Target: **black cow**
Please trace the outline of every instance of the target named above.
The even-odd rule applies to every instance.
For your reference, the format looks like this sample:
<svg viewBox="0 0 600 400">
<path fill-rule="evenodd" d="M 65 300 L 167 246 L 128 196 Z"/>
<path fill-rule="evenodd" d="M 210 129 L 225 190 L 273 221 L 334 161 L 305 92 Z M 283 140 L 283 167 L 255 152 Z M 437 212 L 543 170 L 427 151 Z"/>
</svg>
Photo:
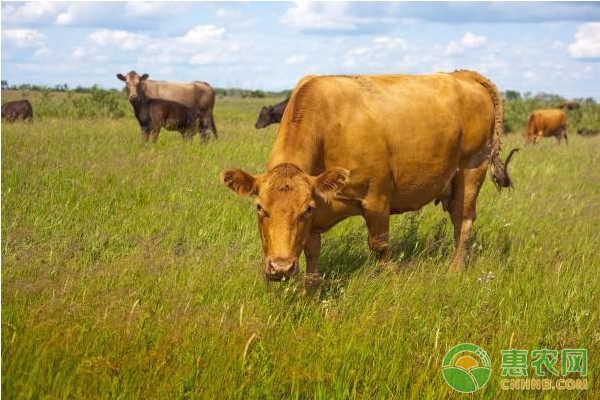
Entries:
<svg viewBox="0 0 600 400">
<path fill-rule="evenodd" d="M 257 120 L 255 124 L 255 128 L 258 129 L 265 128 L 271 124 L 280 122 L 283 115 L 288 102 L 289 98 L 273 106 L 263 106 L 260 112 Z"/>
<path fill-rule="evenodd" d="M 129 100 L 133 108 L 141 129 L 144 142 L 149 140 L 153 143 L 157 141 L 161 127 L 171 130 L 179 131 L 184 139 L 192 140 L 194 134 L 198 133 L 200 129 L 202 114 L 197 107 L 187 107 L 180 103 L 173 101 L 161 99 L 152 99 L 146 96 L 145 92 L 139 88 L 135 96 L 129 96 Z M 208 132 L 202 131 L 202 139 L 208 139 Z M 127 89 L 129 93 L 129 87 Z"/>
<path fill-rule="evenodd" d="M 1 106 L 1 118 L 3 121 L 12 122 L 18 120 L 26 120 L 31 121 L 33 118 L 33 112 L 31 104 L 28 100 L 20 100 L 16 101 L 11 101 L 6 103 Z"/>
</svg>

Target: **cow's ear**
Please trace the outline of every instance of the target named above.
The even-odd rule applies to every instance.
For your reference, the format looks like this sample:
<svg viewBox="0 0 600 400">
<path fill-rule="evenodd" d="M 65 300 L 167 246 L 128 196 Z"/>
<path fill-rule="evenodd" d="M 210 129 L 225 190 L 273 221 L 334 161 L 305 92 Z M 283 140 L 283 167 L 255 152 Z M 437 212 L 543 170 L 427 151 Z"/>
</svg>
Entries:
<svg viewBox="0 0 600 400">
<path fill-rule="evenodd" d="M 343 168 L 334 168 L 326 171 L 313 179 L 314 192 L 326 202 L 330 202 L 332 198 L 346 187 L 349 179 L 350 171 Z"/>
<path fill-rule="evenodd" d="M 222 172 L 220 176 L 222 183 L 237 194 L 245 196 L 255 196 L 257 193 L 257 177 L 247 173 L 239 169 L 230 169 Z"/>
<path fill-rule="evenodd" d="M 147 79 L 148 79 L 149 75 L 146 73 L 144 74 L 140 77 L 141 82 L 142 81 L 143 81 Z"/>
<path fill-rule="evenodd" d="M 116 74 L 116 76 L 118 79 L 123 81 L 126 82 L 126 80 L 125 75 L 124 77 L 121 73 L 117 73 L 119 74 Z"/>
</svg>

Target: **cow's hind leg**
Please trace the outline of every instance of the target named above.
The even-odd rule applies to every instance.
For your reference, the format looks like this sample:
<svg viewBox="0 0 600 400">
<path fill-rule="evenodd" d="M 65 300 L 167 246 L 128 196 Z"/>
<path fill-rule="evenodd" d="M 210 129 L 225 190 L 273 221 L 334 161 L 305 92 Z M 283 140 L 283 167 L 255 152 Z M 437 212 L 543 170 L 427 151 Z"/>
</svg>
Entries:
<svg viewBox="0 0 600 400">
<path fill-rule="evenodd" d="M 567 130 L 565 129 L 563 129 L 558 135 L 556 138 L 558 139 L 558 144 L 560 144 L 561 139 L 563 138 L 565 139 L 565 143 L 568 147 L 569 143 L 569 139 L 567 137 Z"/>
<path fill-rule="evenodd" d="M 216 140 L 217 134 L 216 129 L 214 125 L 212 114 L 212 110 L 207 110 L 204 114 L 202 118 L 202 134 L 205 139 L 209 139 L 211 130 Z"/>
<path fill-rule="evenodd" d="M 481 187 L 485 179 L 488 163 L 486 161 L 478 167 L 471 169 L 460 169 L 453 179 L 452 196 L 449 206 L 449 211 L 454 228 L 454 243 L 455 247 L 453 259 L 449 272 L 453 272 L 464 271 L 468 262 L 469 252 L 469 244 L 472 226 L 476 218 L 476 202 Z"/>
<path fill-rule="evenodd" d="M 211 126 L 214 137 L 216 140 L 218 137 L 216 124 L 214 122 L 214 118 L 211 114 Z"/>
</svg>

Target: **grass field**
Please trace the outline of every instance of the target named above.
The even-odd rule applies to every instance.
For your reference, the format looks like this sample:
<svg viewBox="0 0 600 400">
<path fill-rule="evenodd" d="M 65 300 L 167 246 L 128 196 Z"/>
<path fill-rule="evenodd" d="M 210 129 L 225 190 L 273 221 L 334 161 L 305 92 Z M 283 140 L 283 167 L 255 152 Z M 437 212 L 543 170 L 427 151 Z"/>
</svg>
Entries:
<svg viewBox="0 0 600 400">
<path fill-rule="evenodd" d="M 551 139 L 517 153 L 509 167 L 516 188 L 498 193 L 488 178 L 479 197 L 470 268 L 462 277 L 450 278 L 445 274 L 452 250 L 451 223 L 439 206 L 429 205 L 419 212 L 391 218 L 392 257 L 397 269 L 378 274 L 367 247 L 365 223 L 358 217 L 346 220 L 324 235 L 321 266 L 326 278 L 318 293 L 304 296 L 300 278 L 284 284 L 266 284 L 261 275 L 261 246 L 251 201 L 235 196 L 217 179 L 222 168 L 239 167 L 253 173 L 262 171 L 277 127 L 256 131 L 253 126 L 259 107 L 282 99 L 225 99 L 219 99 L 216 111 L 220 140 L 187 145 L 177 133 L 162 131 L 158 144 L 143 146 L 135 118 L 39 119 L 32 123 L 2 124 L 2 395 L 8 399 L 113 398 L 124 399 L 207 398 L 270 399 L 293 398 L 339 399 L 354 398 L 460 398 L 442 378 L 441 365 L 445 353 L 458 343 L 471 342 L 485 348 L 493 363 L 492 379 L 473 398 L 600 398 L 600 137 L 571 136 L 568 148 Z M 501 350 L 514 348 L 526 350 L 588 348 L 588 389 L 583 391 L 505 391 L 501 389 Z M 521 135 L 508 135 L 503 151 L 523 144 Z"/>
</svg>

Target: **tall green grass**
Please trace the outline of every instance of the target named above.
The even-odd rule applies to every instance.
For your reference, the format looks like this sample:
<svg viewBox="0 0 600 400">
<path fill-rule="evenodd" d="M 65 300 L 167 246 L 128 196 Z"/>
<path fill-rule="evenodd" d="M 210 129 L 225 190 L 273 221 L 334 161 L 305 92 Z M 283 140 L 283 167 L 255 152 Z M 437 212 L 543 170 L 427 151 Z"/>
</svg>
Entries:
<svg viewBox="0 0 600 400">
<path fill-rule="evenodd" d="M 486 349 L 493 363 L 492 380 L 474 398 L 597 398 L 600 391 L 600 235 L 600 137 L 572 137 L 568 147 L 549 139 L 516 153 L 510 169 L 516 189 L 498 193 L 488 179 L 480 195 L 472 249 L 473 259 L 465 276 L 450 278 L 445 274 L 452 250 L 451 223 L 439 206 L 391 218 L 392 257 L 397 269 L 378 274 L 367 247 L 364 223 L 359 217 L 346 220 L 324 235 L 321 266 L 326 278 L 317 293 L 304 296 L 300 278 L 285 284 L 266 284 L 260 273 L 261 245 L 250 201 L 235 196 L 219 183 L 218 174 L 223 168 L 240 167 L 254 173 L 262 171 L 277 127 L 256 131 L 252 126 L 264 99 L 219 99 L 216 116 L 219 141 L 184 143 L 178 133 L 163 131 L 157 145 L 142 145 L 137 123 L 129 113 L 126 118 L 63 119 L 47 118 L 30 123 L 2 124 L 2 395 L 15 399 L 60 398 L 276 398 L 459 398 L 441 376 L 441 362 L 447 350 L 459 343 L 472 342 Z M 501 349 L 588 348 L 588 390 L 576 393 L 529 391 L 515 393 L 500 390 Z M 519 134 L 506 137 L 504 149 L 523 145 Z M 266 99 L 268 105 L 281 99 Z"/>
</svg>

